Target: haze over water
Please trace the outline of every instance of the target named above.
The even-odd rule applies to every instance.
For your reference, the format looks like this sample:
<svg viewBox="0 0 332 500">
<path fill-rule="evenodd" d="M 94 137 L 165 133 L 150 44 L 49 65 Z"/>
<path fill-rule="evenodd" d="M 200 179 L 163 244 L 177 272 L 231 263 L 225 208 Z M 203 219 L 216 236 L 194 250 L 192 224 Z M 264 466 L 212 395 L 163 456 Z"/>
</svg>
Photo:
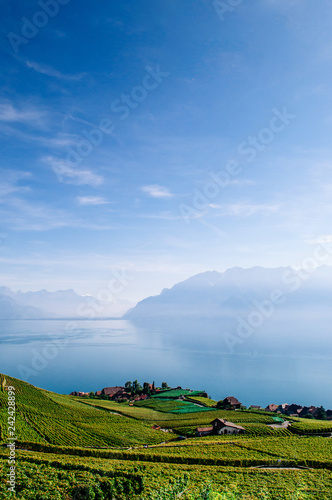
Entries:
<svg viewBox="0 0 332 500">
<path fill-rule="evenodd" d="M 232 353 L 225 340 L 224 333 L 234 331 L 234 324 L 224 322 L 221 326 L 211 321 L 179 322 L 138 326 L 129 321 L 119 320 L 72 321 L 64 320 L 40 320 L 0 321 L 1 341 L 0 362 L 1 372 L 26 380 L 36 386 L 60 393 L 68 393 L 72 391 L 96 391 L 106 386 L 123 385 L 127 380 L 154 381 L 158 384 L 165 380 L 170 385 L 206 390 L 214 400 L 234 395 L 245 405 L 256 404 L 264 406 L 270 403 L 296 403 L 306 405 L 321 405 L 332 408 L 332 397 L 330 372 L 332 339 L 329 333 L 329 322 L 321 319 L 317 328 L 317 319 L 307 318 L 300 323 L 278 313 L 272 322 L 267 322 L 241 343 L 235 345 Z"/>
</svg>

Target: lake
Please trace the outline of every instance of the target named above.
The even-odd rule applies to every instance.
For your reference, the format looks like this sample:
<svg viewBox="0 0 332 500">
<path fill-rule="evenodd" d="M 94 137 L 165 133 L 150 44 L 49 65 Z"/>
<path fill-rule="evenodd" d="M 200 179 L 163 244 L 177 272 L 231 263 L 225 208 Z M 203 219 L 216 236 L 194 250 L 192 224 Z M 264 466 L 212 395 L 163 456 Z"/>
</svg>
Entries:
<svg viewBox="0 0 332 500">
<path fill-rule="evenodd" d="M 240 339 L 234 324 L 226 320 L 221 324 L 206 320 L 192 322 L 184 321 L 139 325 L 125 320 L 40 320 L 0 321 L 0 372 L 25 380 L 36 386 L 60 393 L 69 393 L 73 391 L 95 391 L 107 386 L 123 385 L 127 380 L 154 381 L 158 385 L 165 381 L 170 385 L 206 390 L 213 399 L 221 399 L 227 396 L 236 396 L 244 405 L 257 404 L 264 406 L 270 403 L 291 403 L 321 405 L 332 409 L 331 353 L 332 341 L 329 321 L 310 317 L 304 319 L 301 323 L 285 316 L 280 315 L 250 331 L 243 330 Z"/>
</svg>

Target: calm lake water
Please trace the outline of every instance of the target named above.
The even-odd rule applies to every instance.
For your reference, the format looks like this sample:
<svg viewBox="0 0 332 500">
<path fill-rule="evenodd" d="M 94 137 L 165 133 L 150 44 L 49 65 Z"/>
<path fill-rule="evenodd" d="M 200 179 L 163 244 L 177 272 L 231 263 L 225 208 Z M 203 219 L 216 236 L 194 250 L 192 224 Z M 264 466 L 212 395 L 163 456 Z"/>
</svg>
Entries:
<svg viewBox="0 0 332 500">
<path fill-rule="evenodd" d="M 332 380 L 331 373 L 332 349 L 331 322 L 327 319 L 305 318 L 300 326 L 295 320 L 280 315 L 251 331 L 243 329 L 241 339 L 233 322 L 216 325 L 213 321 L 177 322 L 166 324 L 135 325 L 125 320 L 42 320 L 0 321 L 0 372 L 25 380 L 39 387 L 61 393 L 68 393 L 74 390 L 83 391 L 99 390 L 106 386 L 123 385 L 127 380 L 152 381 L 159 385 L 164 380 L 170 385 L 206 390 L 215 400 L 234 395 L 244 404 L 292 403 L 322 405 L 332 409 Z"/>
</svg>

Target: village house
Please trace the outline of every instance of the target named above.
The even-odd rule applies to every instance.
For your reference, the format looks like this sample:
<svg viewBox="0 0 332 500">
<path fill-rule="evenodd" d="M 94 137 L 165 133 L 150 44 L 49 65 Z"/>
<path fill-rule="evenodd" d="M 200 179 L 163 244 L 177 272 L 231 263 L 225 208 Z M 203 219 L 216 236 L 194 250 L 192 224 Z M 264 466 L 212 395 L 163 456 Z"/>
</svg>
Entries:
<svg viewBox="0 0 332 500">
<path fill-rule="evenodd" d="M 317 407 L 313 406 L 307 407 L 309 406 L 304 406 L 298 414 L 301 418 L 306 416 L 310 414 L 314 416 L 315 411 L 316 413 Z"/>
<path fill-rule="evenodd" d="M 116 395 L 119 391 L 123 391 L 124 389 L 125 388 L 120 386 L 117 386 L 113 387 L 106 387 L 102 389 L 101 394 L 101 395 L 105 395 L 110 397 L 111 398 Z"/>
<path fill-rule="evenodd" d="M 239 409 L 241 408 L 241 404 L 236 398 L 232 396 L 233 397 L 226 397 L 223 401 L 223 407 L 229 409 L 236 410 L 234 409 Z"/>
<path fill-rule="evenodd" d="M 90 393 L 88 392 L 77 391 L 73 391 L 73 392 L 69 394 L 72 396 L 77 396 L 82 397 L 89 396 Z"/>
<path fill-rule="evenodd" d="M 279 413 L 284 414 L 285 414 L 289 406 L 288 404 L 280 404 L 277 409 L 276 411 Z"/>
<path fill-rule="evenodd" d="M 278 407 L 278 405 L 274 404 L 269 404 L 265 409 L 265 411 L 270 412 L 276 412 Z"/>
<path fill-rule="evenodd" d="M 220 435 L 227 434 L 237 434 L 246 432 L 244 428 L 232 422 L 227 421 L 223 419 L 217 418 L 211 422 L 211 426 L 207 427 L 197 428 L 196 431 L 196 436 L 201 437 L 207 435 L 216 434 Z"/>
<path fill-rule="evenodd" d="M 135 401 L 140 401 L 144 400 L 149 399 L 149 396 L 145 394 L 140 394 L 142 395 L 136 395 L 132 398 L 131 399 Z"/>
<path fill-rule="evenodd" d="M 303 406 L 295 404 L 291 404 L 287 409 L 285 413 L 290 416 L 299 416 L 299 413 L 303 410 Z"/>
</svg>

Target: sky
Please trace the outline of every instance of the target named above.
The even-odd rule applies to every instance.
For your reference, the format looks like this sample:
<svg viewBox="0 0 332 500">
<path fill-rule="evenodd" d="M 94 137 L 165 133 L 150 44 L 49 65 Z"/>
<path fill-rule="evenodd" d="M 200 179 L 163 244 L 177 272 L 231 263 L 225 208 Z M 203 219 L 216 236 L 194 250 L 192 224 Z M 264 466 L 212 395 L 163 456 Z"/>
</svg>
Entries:
<svg viewBox="0 0 332 500">
<path fill-rule="evenodd" d="M 327 0 L 321 0 L 317 6 L 308 0 L 254 0 L 250 1 L 174 0 L 109 1 L 65 0 L 18 0 L 14 3 L 1 1 L 1 65 L 0 126 L 1 155 L 0 208 L 0 283 L 15 290 L 72 289 L 82 294 L 94 294 L 118 280 L 118 298 L 137 301 L 198 273 L 213 269 L 221 272 L 233 266 L 299 266 L 313 251 L 318 241 L 331 241 L 332 145 L 332 4 Z"/>
</svg>

